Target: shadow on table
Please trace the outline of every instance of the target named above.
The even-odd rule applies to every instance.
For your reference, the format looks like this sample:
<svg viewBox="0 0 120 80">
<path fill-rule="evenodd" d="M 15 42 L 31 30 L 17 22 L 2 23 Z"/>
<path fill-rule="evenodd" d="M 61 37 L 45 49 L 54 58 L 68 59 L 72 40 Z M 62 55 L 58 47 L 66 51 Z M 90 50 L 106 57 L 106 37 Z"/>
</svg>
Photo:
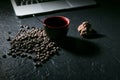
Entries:
<svg viewBox="0 0 120 80">
<path fill-rule="evenodd" d="M 62 48 L 73 53 L 75 55 L 85 57 L 93 57 L 99 54 L 100 50 L 100 49 L 97 44 L 94 43 L 89 41 L 84 40 L 77 38 L 71 37 L 67 37 L 64 39 L 65 40 L 61 42 L 60 45 Z"/>
<path fill-rule="evenodd" d="M 85 37 L 83 38 L 90 39 L 94 39 L 106 37 L 105 35 L 96 33 L 97 34 L 90 35 L 92 36 Z"/>
</svg>

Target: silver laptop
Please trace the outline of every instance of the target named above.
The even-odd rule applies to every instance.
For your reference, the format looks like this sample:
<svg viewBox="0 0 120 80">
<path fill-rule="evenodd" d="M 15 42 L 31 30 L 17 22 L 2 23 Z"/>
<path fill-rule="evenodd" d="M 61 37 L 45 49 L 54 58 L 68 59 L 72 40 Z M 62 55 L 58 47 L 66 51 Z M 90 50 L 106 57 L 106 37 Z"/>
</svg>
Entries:
<svg viewBox="0 0 120 80">
<path fill-rule="evenodd" d="M 22 16 L 34 14 L 49 12 L 59 10 L 69 9 L 78 7 L 82 7 L 87 6 L 94 5 L 97 3 L 93 0 L 11 0 L 11 2 L 13 6 L 16 16 Z"/>
</svg>

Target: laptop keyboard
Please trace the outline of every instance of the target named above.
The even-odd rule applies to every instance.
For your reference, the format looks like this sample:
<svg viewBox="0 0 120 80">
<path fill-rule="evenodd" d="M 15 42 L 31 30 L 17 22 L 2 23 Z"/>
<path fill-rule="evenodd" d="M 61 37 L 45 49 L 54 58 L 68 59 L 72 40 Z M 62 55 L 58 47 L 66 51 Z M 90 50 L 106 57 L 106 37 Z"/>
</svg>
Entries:
<svg viewBox="0 0 120 80">
<path fill-rule="evenodd" d="M 12 5 L 14 9 L 16 16 L 24 16 L 28 15 L 41 13 L 50 12 L 61 10 L 64 10 L 74 8 L 87 6 L 94 5 L 97 3 L 93 0 L 11 0 Z"/>
<path fill-rule="evenodd" d="M 18 6 L 27 5 L 40 3 L 45 2 L 55 1 L 57 0 L 15 0 L 15 1 L 17 5 Z"/>
</svg>

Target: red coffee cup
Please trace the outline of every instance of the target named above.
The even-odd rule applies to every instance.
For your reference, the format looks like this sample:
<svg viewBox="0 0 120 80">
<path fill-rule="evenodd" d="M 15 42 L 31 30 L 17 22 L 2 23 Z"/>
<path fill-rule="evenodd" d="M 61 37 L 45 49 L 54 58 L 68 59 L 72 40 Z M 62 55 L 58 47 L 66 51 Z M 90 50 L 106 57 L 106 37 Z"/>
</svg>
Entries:
<svg viewBox="0 0 120 80">
<path fill-rule="evenodd" d="M 69 27 L 70 21 L 67 17 L 61 16 L 51 16 L 53 17 L 49 17 L 44 20 L 44 24 L 46 33 L 47 33 L 48 37 L 50 37 L 50 39 L 55 40 L 59 40 L 65 37 L 68 31 Z"/>
</svg>

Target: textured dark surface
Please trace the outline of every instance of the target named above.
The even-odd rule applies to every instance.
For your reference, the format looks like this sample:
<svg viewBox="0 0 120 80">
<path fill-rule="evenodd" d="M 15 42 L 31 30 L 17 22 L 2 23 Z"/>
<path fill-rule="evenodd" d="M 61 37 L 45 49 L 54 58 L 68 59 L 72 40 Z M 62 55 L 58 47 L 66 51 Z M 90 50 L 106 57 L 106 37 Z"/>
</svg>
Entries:
<svg viewBox="0 0 120 80">
<path fill-rule="evenodd" d="M 57 12 L 52 13 L 48 14 L 42 14 L 38 16 L 38 17 L 42 19 L 46 17 L 51 16 L 62 15 L 68 17 L 71 21 L 66 41 L 62 44 L 62 50 L 60 51 L 60 55 L 56 55 L 54 56 L 48 61 L 42 66 L 44 67 L 35 68 L 31 61 L 27 59 L 23 59 L 18 57 L 16 58 L 9 57 L 5 58 L 6 59 L 2 58 L 2 55 L 7 53 L 7 52 L 10 47 L 9 42 L 5 41 L 8 37 L 8 31 L 12 32 L 12 35 L 14 35 L 18 32 L 20 23 L 21 24 L 27 24 L 33 26 L 41 27 L 43 25 L 40 23 L 34 18 L 33 17 L 19 18 L 15 16 L 14 12 L 9 0 L 6 0 L 7 3 L 5 5 L 5 1 L 1 1 L 0 4 L 0 80 L 120 80 L 120 41 L 120 35 L 119 37 L 120 31 L 120 14 L 119 7 L 120 7 L 119 3 L 120 1 L 116 0 L 114 0 L 108 1 L 110 0 L 103 1 L 99 0 L 99 6 L 83 8 L 72 10 Z M 80 37 L 78 31 L 77 33 L 77 28 L 79 24 L 87 20 L 91 23 L 93 28 L 99 33 L 103 35 L 104 36 L 93 39 L 84 39 Z"/>
</svg>

